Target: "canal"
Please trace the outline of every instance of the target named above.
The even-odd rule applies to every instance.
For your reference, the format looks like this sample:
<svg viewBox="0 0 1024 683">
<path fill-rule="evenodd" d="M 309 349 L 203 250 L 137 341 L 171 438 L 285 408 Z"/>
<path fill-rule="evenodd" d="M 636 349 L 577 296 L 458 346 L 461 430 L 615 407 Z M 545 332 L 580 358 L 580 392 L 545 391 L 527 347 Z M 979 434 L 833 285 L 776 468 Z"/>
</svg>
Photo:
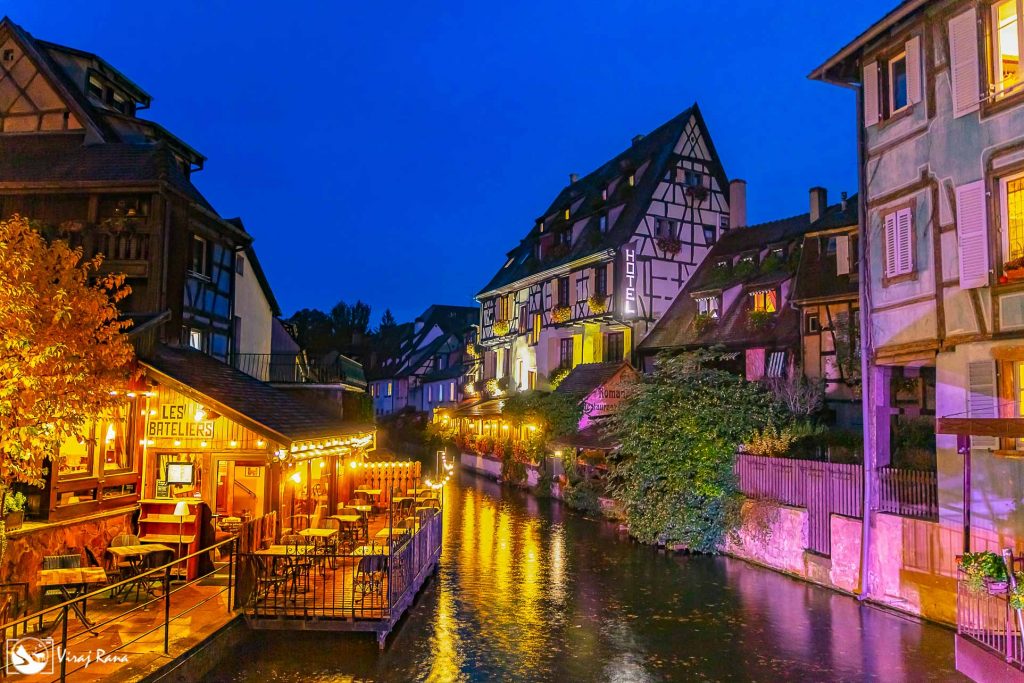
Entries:
<svg viewBox="0 0 1024 683">
<path fill-rule="evenodd" d="M 669 555 L 631 542 L 614 525 L 584 519 L 556 502 L 541 501 L 464 472 L 446 491 L 444 550 L 440 570 L 380 653 L 372 636 L 287 632 L 256 632 L 216 673 L 219 681 L 564 681 L 750 680 L 755 681 L 961 680 L 953 669 L 953 632 L 859 604 L 855 600 L 730 558 Z"/>
</svg>

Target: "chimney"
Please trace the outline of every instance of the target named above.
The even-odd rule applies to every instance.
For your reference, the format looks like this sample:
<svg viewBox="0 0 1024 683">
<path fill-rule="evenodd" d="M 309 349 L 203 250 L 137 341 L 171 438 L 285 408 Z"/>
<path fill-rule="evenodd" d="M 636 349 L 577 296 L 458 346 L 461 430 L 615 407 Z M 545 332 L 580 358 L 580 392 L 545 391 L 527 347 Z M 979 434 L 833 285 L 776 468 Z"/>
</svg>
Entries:
<svg viewBox="0 0 1024 683">
<path fill-rule="evenodd" d="M 743 227 L 747 227 L 746 190 L 746 180 L 736 179 L 730 182 L 729 187 L 730 229 Z"/>
<path fill-rule="evenodd" d="M 809 190 L 810 200 L 810 221 L 813 223 L 819 220 L 825 213 L 827 206 L 827 189 L 820 187 L 814 187 Z"/>
<path fill-rule="evenodd" d="M 841 208 L 844 213 L 847 209 L 848 197 L 848 193 L 844 190 L 841 194 Z"/>
<path fill-rule="evenodd" d="M 635 146 L 641 142 L 644 138 L 644 134 L 636 134 L 632 139 L 632 145 Z"/>
<path fill-rule="evenodd" d="M 570 173 L 569 175 L 569 179 L 570 185 L 571 185 L 575 184 L 578 180 L 578 174 L 574 173 Z"/>
</svg>

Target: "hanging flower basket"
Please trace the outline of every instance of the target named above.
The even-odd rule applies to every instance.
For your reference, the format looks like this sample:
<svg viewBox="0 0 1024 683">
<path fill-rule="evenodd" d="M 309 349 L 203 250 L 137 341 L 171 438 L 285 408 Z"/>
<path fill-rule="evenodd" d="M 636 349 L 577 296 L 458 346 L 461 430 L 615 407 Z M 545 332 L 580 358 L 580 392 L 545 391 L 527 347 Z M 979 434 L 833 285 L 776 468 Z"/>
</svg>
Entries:
<svg viewBox="0 0 1024 683">
<path fill-rule="evenodd" d="M 699 185 L 687 187 L 686 193 L 697 202 L 703 202 L 708 196 L 708 189 Z"/>
<path fill-rule="evenodd" d="M 511 330 L 511 321 L 507 320 L 504 320 L 493 323 L 492 330 L 496 337 L 502 337 L 508 335 Z"/>
<path fill-rule="evenodd" d="M 556 306 L 552 312 L 552 319 L 557 324 L 562 324 L 568 322 L 572 316 L 572 311 L 570 306 Z"/>
<path fill-rule="evenodd" d="M 601 315 L 607 313 L 608 309 L 608 297 L 604 295 L 596 295 L 589 297 L 587 301 L 591 314 L 596 315 Z"/>
</svg>

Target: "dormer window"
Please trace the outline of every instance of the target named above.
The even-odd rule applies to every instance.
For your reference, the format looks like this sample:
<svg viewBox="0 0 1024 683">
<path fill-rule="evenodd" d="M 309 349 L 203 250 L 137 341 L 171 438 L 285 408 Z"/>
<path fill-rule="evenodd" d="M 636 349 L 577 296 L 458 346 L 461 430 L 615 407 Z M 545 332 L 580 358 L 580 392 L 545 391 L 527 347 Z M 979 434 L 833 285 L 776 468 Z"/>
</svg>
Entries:
<svg viewBox="0 0 1024 683">
<path fill-rule="evenodd" d="M 753 253 L 749 253 L 742 256 L 739 261 L 740 264 L 748 264 L 752 266 L 757 266 L 757 255 Z"/>
<path fill-rule="evenodd" d="M 126 97 L 116 91 L 112 91 L 110 104 L 115 109 L 123 114 L 127 115 L 131 115 L 131 104 Z"/>
<path fill-rule="evenodd" d="M 608 199 L 609 191 L 607 186 L 602 189 L 602 191 L 601 195 L 602 201 L 607 201 Z"/>
<path fill-rule="evenodd" d="M 571 230 L 563 230 L 557 234 L 557 244 L 568 246 L 571 244 L 572 235 Z"/>
<path fill-rule="evenodd" d="M 545 225 L 543 220 L 539 220 L 537 223 L 537 228 L 539 233 L 543 233 L 545 229 Z"/>
<path fill-rule="evenodd" d="M 697 299 L 698 314 L 704 316 L 714 319 L 719 319 L 719 302 L 718 297 L 702 297 Z"/>
<path fill-rule="evenodd" d="M 629 174 L 627 181 L 630 187 L 634 187 L 635 185 L 635 174 Z"/>
<path fill-rule="evenodd" d="M 567 208 L 564 211 L 564 219 L 569 221 L 570 217 L 570 210 L 571 209 Z"/>
<path fill-rule="evenodd" d="M 752 301 L 752 311 L 768 313 L 776 313 L 778 309 L 778 293 L 774 288 L 769 290 L 760 290 L 751 293 Z"/>
<path fill-rule="evenodd" d="M 103 92 L 104 90 L 102 81 L 97 76 L 88 76 L 86 91 L 88 95 L 102 101 L 103 97 Z"/>
</svg>

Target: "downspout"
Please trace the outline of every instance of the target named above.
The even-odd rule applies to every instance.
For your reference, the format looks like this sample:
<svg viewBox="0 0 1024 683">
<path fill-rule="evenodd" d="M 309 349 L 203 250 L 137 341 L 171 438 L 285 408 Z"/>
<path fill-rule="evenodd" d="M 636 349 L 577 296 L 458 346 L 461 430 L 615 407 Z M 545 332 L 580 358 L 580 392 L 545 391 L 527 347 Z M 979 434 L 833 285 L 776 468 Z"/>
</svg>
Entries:
<svg viewBox="0 0 1024 683">
<path fill-rule="evenodd" d="M 873 393 L 874 383 L 871 371 L 873 350 L 871 320 L 871 269 L 869 241 L 868 192 L 866 165 L 867 159 L 866 138 L 864 122 L 864 102 L 863 87 L 857 87 L 857 123 L 859 191 L 858 200 L 859 223 L 862 229 L 858 245 L 860 268 L 859 279 L 861 378 L 863 437 L 864 446 L 863 459 L 862 547 L 858 587 L 855 593 L 858 601 L 869 598 L 870 588 L 868 579 L 871 553 L 871 515 L 876 459 L 874 435 L 877 428 Z"/>
</svg>

